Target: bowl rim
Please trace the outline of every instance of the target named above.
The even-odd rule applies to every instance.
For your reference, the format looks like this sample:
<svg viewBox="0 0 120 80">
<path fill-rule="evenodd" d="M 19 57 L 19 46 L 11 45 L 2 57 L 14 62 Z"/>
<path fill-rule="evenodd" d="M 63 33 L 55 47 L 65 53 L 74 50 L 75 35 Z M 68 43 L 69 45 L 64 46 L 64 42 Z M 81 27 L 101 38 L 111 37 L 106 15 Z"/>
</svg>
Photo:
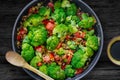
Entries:
<svg viewBox="0 0 120 80">
<path fill-rule="evenodd" d="M 97 25 L 99 26 L 101 34 L 99 35 L 101 35 L 100 38 L 101 36 L 100 41 L 100 45 L 102 46 L 99 46 L 99 50 L 98 53 L 94 58 L 88 67 L 83 73 L 79 74 L 72 78 L 68 78 L 67 80 L 78 80 L 82 78 L 90 72 L 95 66 L 99 59 L 102 52 L 104 40 L 103 31 L 101 23 L 98 17 L 91 7 L 83 1 L 81 0 L 77 0 L 80 2 L 84 5 L 86 6 L 84 7 L 87 7 L 92 13 L 93 15 L 94 13 L 94 16 L 96 19 L 98 23 Z M 33 0 L 27 4 L 22 10 L 17 17 L 17 19 L 16 19 L 13 27 L 12 36 L 12 47 L 13 51 L 17 51 L 15 49 L 15 40 L 14 42 L 15 37 L 14 39 L 16 26 L 18 23 L 18 21 L 23 13 L 29 6 L 38 1 L 40 0 Z M 23 68 L 25 72 L 35 79 L 38 80 L 40 80 L 32 74 L 30 73 L 31 72 Z"/>
</svg>

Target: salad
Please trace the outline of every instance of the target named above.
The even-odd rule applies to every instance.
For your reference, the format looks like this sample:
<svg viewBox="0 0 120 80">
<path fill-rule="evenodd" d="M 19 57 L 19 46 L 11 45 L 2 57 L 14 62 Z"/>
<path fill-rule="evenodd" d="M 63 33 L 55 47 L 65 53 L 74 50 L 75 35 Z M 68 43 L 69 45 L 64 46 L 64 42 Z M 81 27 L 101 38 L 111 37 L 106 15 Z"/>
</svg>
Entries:
<svg viewBox="0 0 120 80">
<path fill-rule="evenodd" d="M 46 5 L 43 5 L 43 3 L 37 3 L 39 4 L 30 8 L 29 9 L 27 15 L 23 16 L 21 21 L 20 24 L 21 24 L 17 32 L 17 45 L 20 51 L 22 57 L 32 66 L 49 76 L 56 80 L 64 80 L 69 77 L 73 77 L 78 74 L 80 74 L 86 69 L 89 64 L 92 57 L 98 49 L 99 47 L 99 40 L 97 36 L 95 35 L 95 31 L 94 27 L 96 23 L 96 22 L 95 18 L 87 13 L 84 12 L 77 6 L 72 2 L 68 0 L 56 0 L 56 2 L 50 2 Z"/>
</svg>

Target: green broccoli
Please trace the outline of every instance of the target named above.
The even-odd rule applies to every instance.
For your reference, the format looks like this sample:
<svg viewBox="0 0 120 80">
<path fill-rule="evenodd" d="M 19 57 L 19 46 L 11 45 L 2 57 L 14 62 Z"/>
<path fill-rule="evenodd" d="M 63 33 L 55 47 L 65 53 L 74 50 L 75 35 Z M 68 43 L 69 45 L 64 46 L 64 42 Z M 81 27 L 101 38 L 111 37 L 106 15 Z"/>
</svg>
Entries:
<svg viewBox="0 0 120 80">
<path fill-rule="evenodd" d="M 60 23 L 64 21 L 66 17 L 66 16 L 65 12 L 63 8 L 56 8 L 53 14 L 52 13 L 52 17 L 56 22 Z"/>
<path fill-rule="evenodd" d="M 77 46 L 74 41 L 68 41 L 67 44 L 70 49 L 76 49 Z"/>
<path fill-rule="evenodd" d="M 79 47 L 86 53 L 84 55 L 88 57 L 92 57 L 94 53 L 94 52 L 91 48 L 87 46 L 85 47 L 81 45 Z"/>
<path fill-rule="evenodd" d="M 71 63 L 74 69 L 75 68 L 80 68 L 84 66 L 86 62 L 88 57 L 86 55 L 85 57 L 85 52 L 81 49 L 80 49 L 74 53 Z"/>
<path fill-rule="evenodd" d="M 69 0 L 63 0 L 61 6 L 61 7 L 65 8 L 66 7 L 70 7 L 71 6 Z"/>
<path fill-rule="evenodd" d="M 47 49 L 50 50 L 54 50 L 57 46 L 59 43 L 59 39 L 55 36 L 50 36 L 47 40 L 46 44 L 47 42 Z"/>
<path fill-rule="evenodd" d="M 85 55 L 86 53 L 88 57 L 92 57 L 94 53 L 94 52 L 90 47 L 86 47 L 86 51 Z"/>
<path fill-rule="evenodd" d="M 26 43 L 30 44 L 30 40 L 29 40 L 28 36 L 25 36 L 25 37 L 22 42 L 22 43 Z"/>
<path fill-rule="evenodd" d="M 49 17 L 51 11 L 50 8 L 49 8 L 42 6 L 39 10 L 38 14 L 41 16 Z"/>
<path fill-rule="evenodd" d="M 65 54 L 65 50 L 63 48 L 59 48 L 57 51 L 58 56 L 59 55 L 61 55 Z"/>
<path fill-rule="evenodd" d="M 48 75 L 56 80 L 64 80 L 65 78 L 65 74 L 64 70 L 62 70 L 60 66 L 59 66 L 54 63 L 55 64 L 50 64 L 48 67 Z"/>
<path fill-rule="evenodd" d="M 86 29 L 86 28 L 90 28 L 93 27 L 93 26 L 96 22 L 94 17 L 90 17 L 85 13 L 82 14 L 82 19 L 78 24 L 79 26 Z"/>
<path fill-rule="evenodd" d="M 56 1 L 54 4 L 54 6 L 55 10 L 56 8 L 60 8 L 61 6 L 61 1 Z"/>
<path fill-rule="evenodd" d="M 67 26 L 63 24 L 60 24 L 56 26 L 53 30 L 53 34 L 58 36 L 60 38 L 66 36 L 66 35 L 68 32 L 68 27 Z"/>
<path fill-rule="evenodd" d="M 89 36 L 93 36 L 95 32 L 94 28 L 93 30 L 88 30 L 90 31 L 86 30 L 84 30 L 82 31 L 86 34 L 84 38 L 86 41 Z"/>
<path fill-rule="evenodd" d="M 28 62 L 31 61 L 34 56 L 35 56 L 33 47 L 27 43 L 23 43 L 22 46 L 21 56 Z"/>
<path fill-rule="evenodd" d="M 75 15 L 77 11 L 77 8 L 75 4 L 73 3 L 69 5 L 71 6 L 69 7 L 67 7 L 66 12 L 66 13 L 68 16 L 73 15 Z"/>
<path fill-rule="evenodd" d="M 38 56 L 37 56 L 33 57 L 34 58 L 30 61 L 30 65 L 36 68 L 40 68 L 37 66 L 38 63 L 42 61 L 42 59 Z"/>
<path fill-rule="evenodd" d="M 68 77 L 73 77 L 75 73 L 75 71 L 72 67 L 71 65 L 67 65 L 65 68 L 65 75 Z"/>
<path fill-rule="evenodd" d="M 41 45 L 45 43 L 47 39 L 47 31 L 44 26 L 40 26 L 40 28 L 34 31 L 29 31 L 28 36 L 29 40 L 30 38 L 31 44 L 31 45 L 36 46 Z"/>
<path fill-rule="evenodd" d="M 23 26 L 26 27 L 34 26 L 38 26 L 43 19 L 42 17 L 37 14 L 33 14 L 31 15 L 27 18 L 25 22 L 23 22 Z"/>
<path fill-rule="evenodd" d="M 98 37 L 94 36 L 89 36 L 87 40 L 86 45 L 87 46 L 91 48 L 96 51 L 97 49 L 98 51 L 99 42 L 98 41 Z"/>
<path fill-rule="evenodd" d="M 47 67 L 45 64 L 41 66 L 40 65 L 39 70 L 45 74 L 49 73 L 48 72 Z"/>
<path fill-rule="evenodd" d="M 69 29 L 68 27 L 68 32 L 71 34 L 73 34 L 77 32 L 78 32 L 78 30 L 76 26 L 68 25 Z"/>
<path fill-rule="evenodd" d="M 78 27 L 78 23 L 80 22 L 80 18 L 79 17 L 74 15 L 75 16 L 67 16 L 66 19 L 65 23 L 66 25 L 70 25 L 76 27 Z"/>
</svg>

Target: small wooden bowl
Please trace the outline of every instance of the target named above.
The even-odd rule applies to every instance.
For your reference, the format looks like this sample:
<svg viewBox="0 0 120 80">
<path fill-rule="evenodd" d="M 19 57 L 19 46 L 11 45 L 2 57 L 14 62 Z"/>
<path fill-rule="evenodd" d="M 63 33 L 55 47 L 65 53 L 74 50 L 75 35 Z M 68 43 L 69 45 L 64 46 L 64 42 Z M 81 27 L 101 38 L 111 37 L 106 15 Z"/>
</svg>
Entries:
<svg viewBox="0 0 120 80">
<path fill-rule="evenodd" d="M 116 59 L 112 57 L 111 52 L 111 48 L 114 43 L 118 41 L 120 41 L 120 36 L 116 36 L 118 37 L 114 37 L 113 40 L 112 38 L 108 45 L 107 50 L 107 54 L 109 59 L 115 64 L 120 66 L 120 60 L 116 60 Z"/>
</svg>

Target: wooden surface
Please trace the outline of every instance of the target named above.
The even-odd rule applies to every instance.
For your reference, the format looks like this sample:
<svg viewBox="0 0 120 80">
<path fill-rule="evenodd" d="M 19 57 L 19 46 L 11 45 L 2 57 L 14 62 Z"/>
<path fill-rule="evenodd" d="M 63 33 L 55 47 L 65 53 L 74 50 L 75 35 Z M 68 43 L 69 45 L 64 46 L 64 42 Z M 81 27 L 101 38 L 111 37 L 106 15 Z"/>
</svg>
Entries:
<svg viewBox="0 0 120 80">
<path fill-rule="evenodd" d="M 120 80 L 120 66 L 117 66 L 110 62 L 106 54 L 106 50 L 108 43 L 112 37 L 120 35 L 120 0 L 83 0 L 91 6 L 98 16 L 102 24 L 103 29 L 104 33 L 104 47 L 102 53 L 102 54 L 99 61 L 92 71 L 88 74 L 82 79 L 80 80 Z M 7 51 L 12 49 L 11 44 L 11 36 L 13 25 L 17 16 L 22 9 L 27 3 L 31 1 L 32 0 L 0 0 L 0 80 L 34 80 L 33 78 L 26 74 L 23 70 L 23 69 L 16 67 L 13 66 L 6 62 L 4 55 L 6 52 Z"/>
</svg>

